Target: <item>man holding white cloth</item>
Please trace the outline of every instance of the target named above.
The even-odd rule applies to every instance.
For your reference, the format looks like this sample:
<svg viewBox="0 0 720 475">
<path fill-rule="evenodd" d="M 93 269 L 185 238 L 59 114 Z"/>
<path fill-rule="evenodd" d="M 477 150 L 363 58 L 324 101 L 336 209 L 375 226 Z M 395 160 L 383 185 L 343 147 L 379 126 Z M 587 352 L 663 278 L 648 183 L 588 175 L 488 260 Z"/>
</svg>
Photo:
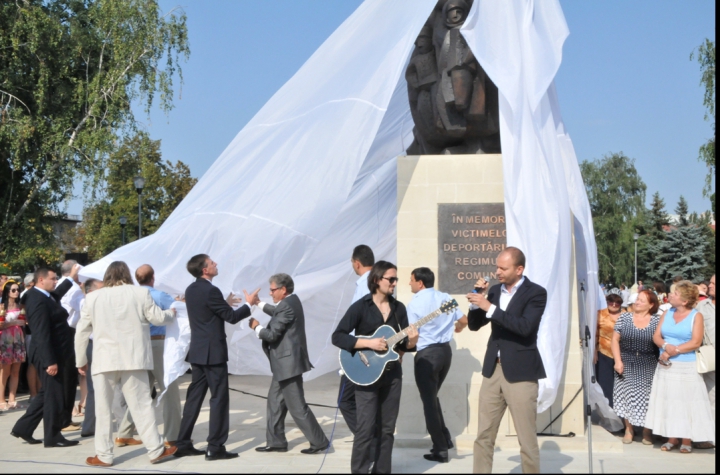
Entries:
<svg viewBox="0 0 720 475">
<path fill-rule="evenodd" d="M 175 314 L 174 309 L 162 310 L 156 305 L 147 289 L 134 286 L 129 268 L 124 262 L 117 261 L 110 264 L 103 278 L 104 287 L 88 295 L 82 309 L 75 340 L 75 347 L 79 371 L 83 374 L 87 371 L 86 349 L 91 332 L 94 340 L 92 374 L 96 399 L 96 420 L 95 443 L 97 455 L 86 460 L 87 465 L 103 467 L 111 466 L 113 462 L 112 413 L 111 407 L 116 386 L 120 388 L 130 410 L 134 416 L 141 439 L 148 451 L 151 463 L 157 463 L 176 453 L 176 447 L 165 448 L 158 432 L 151 402 L 148 371 L 154 369 L 149 326 L 169 324 Z"/>
</svg>

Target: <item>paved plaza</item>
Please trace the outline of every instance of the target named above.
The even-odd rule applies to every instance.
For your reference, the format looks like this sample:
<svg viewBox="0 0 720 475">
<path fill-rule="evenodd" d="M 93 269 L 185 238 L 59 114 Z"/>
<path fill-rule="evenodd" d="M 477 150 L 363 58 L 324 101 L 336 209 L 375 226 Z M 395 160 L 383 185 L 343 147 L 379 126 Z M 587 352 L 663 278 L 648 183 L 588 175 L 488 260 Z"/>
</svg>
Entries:
<svg viewBox="0 0 720 475">
<path fill-rule="evenodd" d="M 240 458 L 228 461 L 206 462 L 203 457 L 174 458 L 162 464 L 151 465 L 143 447 L 115 448 L 116 459 L 111 471 L 199 473 L 349 473 L 352 437 L 340 414 L 335 428 L 333 446 L 327 455 L 304 455 L 299 451 L 309 445 L 288 415 L 286 423 L 289 451 L 285 453 L 262 454 L 255 452 L 254 448 L 265 444 L 265 400 L 254 395 L 265 396 L 271 378 L 258 376 L 230 376 L 231 416 L 227 450 L 240 452 Z M 595 425 L 593 435 L 597 449 L 593 456 L 595 473 L 715 473 L 715 450 L 705 450 L 686 455 L 676 452 L 662 453 L 657 442 L 654 448 L 637 443 L 625 446 L 614 436 Z M 29 445 L 8 435 L 23 410 L 0 414 L 0 473 L 40 472 L 83 473 L 99 472 L 109 470 L 86 467 L 84 459 L 95 454 L 93 438 L 79 438 L 79 432 L 65 433 L 70 440 L 81 440 L 80 446 L 64 449 Z M 398 473 L 472 473 L 472 453 L 469 444 L 457 444 L 461 447 L 452 451 L 449 464 L 438 464 L 425 461 L 422 456 L 428 450 L 399 441 L 393 453 L 393 472 Z M 541 470 L 546 473 L 587 473 L 588 462 L 585 438 L 577 437 L 571 440 L 543 436 L 541 440 Z M 334 406 L 337 393 L 337 374 L 328 374 L 305 384 L 306 398 L 310 404 Z M 519 450 L 513 444 L 500 442 L 496 451 L 494 472 L 499 473 L 521 473 Z M 312 409 L 329 438 L 332 431 L 336 412 L 335 408 L 312 405 Z M 193 436 L 197 447 L 204 448 L 208 428 L 209 408 L 207 398 Z M 184 399 L 189 377 L 183 376 L 180 393 Z M 34 435 L 42 438 L 41 426 Z"/>
</svg>

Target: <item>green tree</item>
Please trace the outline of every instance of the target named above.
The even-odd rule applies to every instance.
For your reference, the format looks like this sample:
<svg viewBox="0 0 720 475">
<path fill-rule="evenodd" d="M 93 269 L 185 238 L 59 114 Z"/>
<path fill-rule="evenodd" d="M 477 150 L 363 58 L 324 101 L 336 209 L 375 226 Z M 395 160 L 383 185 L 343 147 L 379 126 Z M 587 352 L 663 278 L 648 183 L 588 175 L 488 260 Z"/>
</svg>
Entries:
<svg viewBox="0 0 720 475">
<path fill-rule="evenodd" d="M 633 234 L 645 224 L 645 200 L 646 186 L 634 166 L 634 160 L 627 157 L 622 153 L 614 153 L 594 161 L 583 161 L 580 165 L 582 175 L 585 183 L 592 212 L 597 244 L 601 281 L 614 283 L 625 282 L 632 282 L 634 273 L 634 243 Z"/>
<path fill-rule="evenodd" d="M 659 192 L 655 192 L 653 195 L 650 209 L 648 215 L 649 222 L 648 222 L 650 233 L 655 236 L 662 236 L 665 231 L 665 226 L 670 225 L 670 219 L 668 214 L 665 209 L 665 202 L 660 196 Z"/>
<path fill-rule="evenodd" d="M 119 137 L 134 134 L 136 122 L 130 104 L 142 103 L 148 112 L 157 95 L 160 107 L 167 113 L 172 107 L 174 77 L 182 78 L 179 62 L 189 56 L 185 15 L 179 9 L 163 15 L 156 0 L 133 1 L 121 0 L 19 0 L 0 2 L 0 260 L 29 252 L 40 243 L 50 243 L 49 227 L 59 213 L 59 206 L 72 192 L 74 181 L 84 178 L 91 188 L 103 184 L 108 155 L 114 150 Z"/>
<path fill-rule="evenodd" d="M 647 247 L 649 252 L 655 258 L 648 263 L 648 278 L 665 282 L 680 274 L 685 278 L 694 281 L 705 279 L 705 271 L 707 264 L 705 257 L 707 242 L 702 229 L 696 226 L 682 226 L 667 232 L 665 239 L 656 241 Z"/>
<path fill-rule="evenodd" d="M 675 209 L 675 213 L 677 214 L 678 218 L 678 223 L 677 221 L 678 226 L 689 226 L 689 209 L 688 204 L 685 198 L 681 195 L 679 199 L 678 203 Z"/>
<path fill-rule="evenodd" d="M 79 229 L 76 242 L 79 247 L 87 249 L 90 259 L 98 259 L 120 246 L 122 242 L 122 229 L 120 225 L 120 217 L 125 216 L 128 221 L 126 228 L 127 243 L 138 239 L 137 205 L 138 197 L 133 184 L 133 178 L 139 174 L 146 180 L 142 195 L 142 225 L 143 237 L 155 232 L 192 188 L 198 180 L 191 177 L 189 168 L 182 162 L 172 163 L 162 160 L 159 141 L 152 140 L 143 132 L 125 139 L 116 152 L 110 155 L 105 180 L 104 192 L 91 199 L 83 212 L 83 222 Z"/>
<path fill-rule="evenodd" d="M 707 142 L 700 147 L 699 152 L 699 160 L 707 165 L 709 170 L 705 182 L 705 186 L 703 190 L 704 195 L 710 197 L 713 213 L 715 212 L 715 194 L 712 190 L 712 181 L 715 175 L 715 90 L 716 86 L 715 81 L 716 76 L 715 67 L 715 42 L 705 38 L 705 42 L 696 49 L 690 56 L 691 60 L 697 57 L 701 72 L 701 84 L 704 88 L 704 94 L 703 103 L 706 108 L 705 120 L 710 121 L 712 125 L 713 135 Z"/>
</svg>

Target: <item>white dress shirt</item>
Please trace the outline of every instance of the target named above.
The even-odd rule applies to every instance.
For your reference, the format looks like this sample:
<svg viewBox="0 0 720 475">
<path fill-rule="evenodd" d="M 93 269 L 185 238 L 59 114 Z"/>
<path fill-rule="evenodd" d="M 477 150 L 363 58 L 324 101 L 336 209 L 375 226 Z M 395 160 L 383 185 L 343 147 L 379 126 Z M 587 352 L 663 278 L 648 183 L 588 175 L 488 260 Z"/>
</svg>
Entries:
<svg viewBox="0 0 720 475">
<path fill-rule="evenodd" d="M 72 286 L 62 298 L 60 302 L 61 304 L 67 311 L 69 316 L 67 320 L 68 325 L 72 328 L 76 328 L 80 317 L 80 305 L 85 296 L 84 295 L 79 285 L 74 281 L 72 281 Z M 58 281 L 58 285 L 71 278 L 68 276 L 64 276 Z"/>
</svg>

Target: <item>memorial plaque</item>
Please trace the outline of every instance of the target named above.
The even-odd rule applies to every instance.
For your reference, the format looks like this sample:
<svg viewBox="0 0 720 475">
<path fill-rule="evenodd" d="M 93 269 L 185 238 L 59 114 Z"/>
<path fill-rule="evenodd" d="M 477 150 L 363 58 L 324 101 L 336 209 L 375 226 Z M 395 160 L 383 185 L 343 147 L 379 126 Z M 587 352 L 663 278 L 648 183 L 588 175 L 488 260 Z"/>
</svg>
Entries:
<svg viewBox="0 0 720 475">
<path fill-rule="evenodd" d="M 506 229 L 503 203 L 470 203 L 468 204 L 438 204 L 438 237 L 439 273 L 437 286 L 439 290 L 451 294 L 465 294 L 471 291 L 477 278 L 489 276 L 493 282 L 496 278 L 496 257 L 506 246 Z"/>
</svg>

